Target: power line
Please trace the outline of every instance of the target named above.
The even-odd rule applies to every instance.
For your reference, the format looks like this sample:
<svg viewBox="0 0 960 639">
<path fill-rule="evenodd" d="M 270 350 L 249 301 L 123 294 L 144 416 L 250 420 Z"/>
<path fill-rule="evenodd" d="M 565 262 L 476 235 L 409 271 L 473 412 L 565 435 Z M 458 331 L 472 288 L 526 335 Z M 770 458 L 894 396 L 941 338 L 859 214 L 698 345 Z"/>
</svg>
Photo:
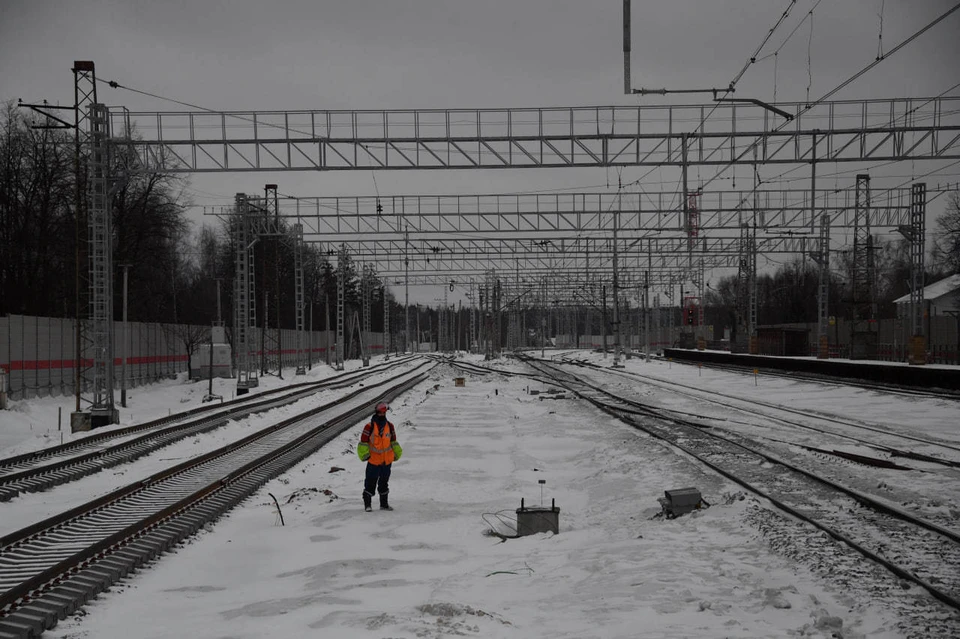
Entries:
<svg viewBox="0 0 960 639">
<path fill-rule="evenodd" d="M 758 59 L 757 61 L 763 61 L 777 55 L 789 41 L 792 37 L 807 20 L 812 18 L 813 13 L 822 1 L 823 0 L 817 0 L 811 9 L 805 14 L 803 19 L 799 22 L 774 52 Z"/>
<path fill-rule="evenodd" d="M 724 96 L 726 96 L 735 89 L 735 85 L 737 84 L 751 64 L 755 63 L 756 57 L 776 30 L 788 16 L 792 9 L 796 5 L 796 0 L 790 0 L 790 4 L 786 8 L 778 20 L 770 30 L 757 48 L 754 53 L 747 61 L 744 66 L 724 92 Z M 719 107 L 721 102 L 715 101 L 714 105 L 706 115 L 701 118 L 698 124 L 693 130 L 691 135 L 695 134 L 703 127 L 705 123 Z M 652 167 L 637 180 L 631 184 L 639 184 L 658 167 Z"/>
<path fill-rule="evenodd" d="M 884 58 L 872 62 L 836 87 L 813 102 L 806 105 L 797 115 L 795 119 L 807 112 L 815 106 L 844 88 L 881 62 L 894 54 L 898 51 L 960 8 L 960 2 L 948 10 L 893 48 Z M 751 144 L 736 158 L 732 160 L 704 185 L 708 185 L 757 146 L 759 140 Z M 787 121 L 775 128 L 772 132 L 779 132 L 791 122 Z"/>
<path fill-rule="evenodd" d="M 751 65 L 755 63 L 760 52 L 773 35 L 777 28 L 786 20 L 796 3 L 796 0 L 791 0 L 789 5 L 788 5 L 779 19 L 769 31 L 766 36 L 745 64 L 741 70 L 730 84 L 728 88 L 733 89 Z"/>
</svg>

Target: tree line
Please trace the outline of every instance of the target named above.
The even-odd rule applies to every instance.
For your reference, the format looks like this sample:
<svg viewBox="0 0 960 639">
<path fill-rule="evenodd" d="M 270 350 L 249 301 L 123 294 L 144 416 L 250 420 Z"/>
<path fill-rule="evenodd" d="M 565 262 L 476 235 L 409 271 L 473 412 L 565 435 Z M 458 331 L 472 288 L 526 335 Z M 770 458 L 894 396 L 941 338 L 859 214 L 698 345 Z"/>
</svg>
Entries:
<svg viewBox="0 0 960 639">
<path fill-rule="evenodd" d="M 758 273 L 756 282 L 757 320 L 758 325 L 817 322 L 818 315 L 819 267 L 813 260 L 798 258 L 779 266 L 771 273 Z M 875 278 L 872 283 L 876 305 L 876 319 L 895 318 L 896 314 L 895 300 L 910 292 L 912 270 L 910 244 L 905 239 L 883 242 L 874 237 Z M 960 192 L 954 191 L 948 195 L 943 212 L 935 219 L 933 241 L 925 261 L 924 283 L 928 284 L 960 271 Z M 828 282 L 831 316 L 852 317 L 854 303 L 851 283 L 852 250 L 833 252 Z M 705 323 L 737 328 L 737 279 L 735 275 L 722 278 L 708 288 L 704 303 L 709 313 Z"/>
<path fill-rule="evenodd" d="M 205 226 L 194 233 L 187 214 L 190 203 L 186 179 L 175 175 L 129 171 L 132 159 L 119 149 L 112 159 L 115 182 L 111 197 L 114 300 L 115 319 L 122 319 L 122 275 L 128 266 L 128 317 L 130 321 L 208 325 L 217 319 L 217 288 L 220 281 L 221 317 L 228 328 L 232 323 L 235 260 L 234 223 L 230 218 L 217 227 Z M 77 248 L 85 249 L 85 220 L 77 220 L 73 130 L 34 127 L 34 118 L 11 102 L 0 107 L 0 315 L 17 314 L 57 317 L 76 317 Z M 292 243 L 282 238 L 263 238 L 254 245 L 258 320 L 267 316 L 270 327 L 295 328 L 293 281 L 294 260 Z M 345 303 L 350 319 L 360 307 L 359 270 L 350 258 L 335 268 L 328 252 L 313 244 L 304 245 L 303 256 L 308 322 L 312 311 L 316 331 L 327 327 L 327 310 L 336 313 L 338 277 L 345 277 Z M 383 287 L 375 277 L 375 297 L 371 311 L 375 330 L 382 330 Z M 83 249 L 79 266 L 81 282 L 85 282 L 89 268 Z M 80 317 L 87 315 L 85 298 L 81 298 Z"/>
</svg>

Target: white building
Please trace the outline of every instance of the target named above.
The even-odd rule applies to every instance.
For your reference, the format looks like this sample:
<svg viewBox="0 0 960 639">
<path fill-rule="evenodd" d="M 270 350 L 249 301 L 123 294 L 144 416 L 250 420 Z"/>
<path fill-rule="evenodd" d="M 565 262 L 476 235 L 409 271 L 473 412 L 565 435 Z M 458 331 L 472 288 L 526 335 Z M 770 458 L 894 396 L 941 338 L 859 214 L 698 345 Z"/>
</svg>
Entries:
<svg viewBox="0 0 960 639">
<path fill-rule="evenodd" d="M 923 289 L 924 307 L 924 316 L 931 317 L 951 314 L 946 311 L 960 311 L 960 274 L 954 274 L 929 285 Z M 909 293 L 895 300 L 898 317 L 906 317 L 909 313 L 910 295 Z"/>
</svg>

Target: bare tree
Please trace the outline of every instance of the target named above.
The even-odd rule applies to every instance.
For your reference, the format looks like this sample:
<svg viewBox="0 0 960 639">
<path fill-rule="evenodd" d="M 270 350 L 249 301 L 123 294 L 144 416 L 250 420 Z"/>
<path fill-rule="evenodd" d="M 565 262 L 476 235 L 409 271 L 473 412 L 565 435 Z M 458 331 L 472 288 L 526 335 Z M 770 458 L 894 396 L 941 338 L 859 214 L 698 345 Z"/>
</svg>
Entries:
<svg viewBox="0 0 960 639">
<path fill-rule="evenodd" d="M 960 191 L 955 191 L 949 196 L 947 206 L 943 213 L 936 220 L 936 235 L 933 248 L 933 263 L 948 273 L 960 273 Z"/>
</svg>

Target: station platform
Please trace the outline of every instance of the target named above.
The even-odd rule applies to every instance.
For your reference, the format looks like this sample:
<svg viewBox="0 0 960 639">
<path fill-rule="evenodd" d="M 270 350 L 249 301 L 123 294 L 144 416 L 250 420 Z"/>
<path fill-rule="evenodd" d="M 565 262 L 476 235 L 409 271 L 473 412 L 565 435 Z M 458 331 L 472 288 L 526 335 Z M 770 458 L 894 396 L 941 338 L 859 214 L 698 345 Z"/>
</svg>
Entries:
<svg viewBox="0 0 960 639">
<path fill-rule="evenodd" d="M 911 387 L 960 391 L 960 367 L 956 366 L 928 364 L 920 366 L 897 362 L 839 359 L 818 359 L 814 357 L 752 355 L 722 351 L 670 348 L 664 350 L 664 356 L 673 360 L 709 364 L 741 366 L 751 368 L 796 372 Z"/>
</svg>

